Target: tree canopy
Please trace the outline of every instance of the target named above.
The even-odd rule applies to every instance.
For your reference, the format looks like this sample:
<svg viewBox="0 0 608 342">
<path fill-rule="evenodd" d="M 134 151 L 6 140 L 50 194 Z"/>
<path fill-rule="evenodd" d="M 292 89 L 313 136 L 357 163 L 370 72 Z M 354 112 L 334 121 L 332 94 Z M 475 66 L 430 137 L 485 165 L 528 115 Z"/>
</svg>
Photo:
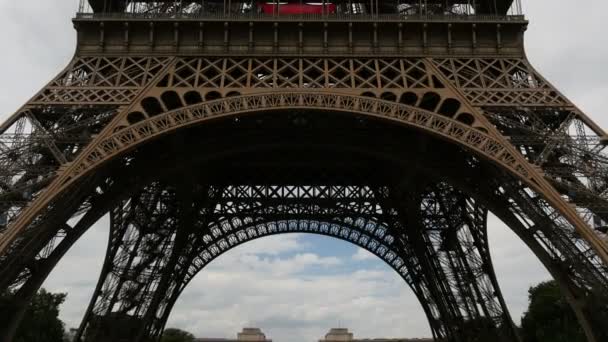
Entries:
<svg viewBox="0 0 608 342">
<path fill-rule="evenodd" d="M 540 284 L 529 289 L 529 306 L 522 319 L 522 335 L 524 342 L 585 342 L 586 340 L 584 333 L 581 328 L 574 313 L 568 303 L 562 296 L 558 284 L 554 281 L 540 283 Z"/>
<path fill-rule="evenodd" d="M 161 339 L 161 342 L 193 342 L 195 339 L 194 335 L 186 331 L 174 328 L 169 328 L 165 330 Z"/>
<path fill-rule="evenodd" d="M 14 342 L 64 342 L 64 324 L 59 318 L 59 306 L 66 300 L 66 294 L 60 293 L 56 294 L 48 292 L 42 288 L 32 299 L 28 306 L 23 319 L 15 335 Z M 11 293 L 4 293 L 0 298 L 0 306 L 11 306 Z"/>
</svg>

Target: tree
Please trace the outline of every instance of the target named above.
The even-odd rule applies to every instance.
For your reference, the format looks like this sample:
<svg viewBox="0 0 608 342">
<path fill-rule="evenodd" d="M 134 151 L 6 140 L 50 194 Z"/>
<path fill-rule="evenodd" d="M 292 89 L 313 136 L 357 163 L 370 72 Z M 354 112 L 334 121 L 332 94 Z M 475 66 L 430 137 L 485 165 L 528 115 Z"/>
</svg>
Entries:
<svg viewBox="0 0 608 342">
<path fill-rule="evenodd" d="M 161 341 L 162 342 L 193 342 L 196 338 L 190 333 L 179 329 L 173 328 L 169 328 L 164 331 Z"/>
<path fill-rule="evenodd" d="M 529 306 L 522 319 L 522 336 L 525 342 L 585 342 L 586 340 L 584 333 L 581 328 L 574 313 L 567 302 L 562 296 L 558 284 L 554 281 L 540 283 L 540 284 L 529 289 Z"/>
<path fill-rule="evenodd" d="M 63 342 L 64 334 L 64 324 L 59 318 L 59 306 L 65 301 L 66 295 L 62 293 L 56 294 L 48 292 L 42 288 L 32 299 L 27 308 L 23 319 L 16 333 L 14 342 Z M 5 307 L 10 307 L 12 293 L 4 293 L 0 299 L 0 306 Z"/>
<path fill-rule="evenodd" d="M 459 328 L 458 335 L 460 340 L 468 342 L 504 342 L 516 340 L 513 334 L 510 322 L 500 322 L 498 323 L 487 317 L 480 317 L 475 319 L 464 321 Z"/>
</svg>

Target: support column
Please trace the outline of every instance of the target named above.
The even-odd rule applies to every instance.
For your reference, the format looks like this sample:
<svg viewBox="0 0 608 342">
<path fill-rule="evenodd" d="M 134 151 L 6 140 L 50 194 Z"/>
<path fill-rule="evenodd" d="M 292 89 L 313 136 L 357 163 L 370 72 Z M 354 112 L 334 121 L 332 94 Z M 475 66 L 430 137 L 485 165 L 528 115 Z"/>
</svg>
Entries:
<svg viewBox="0 0 608 342">
<path fill-rule="evenodd" d="M 399 207 L 400 216 L 417 254 L 422 259 L 425 272 L 435 287 L 435 294 L 443 305 L 441 321 L 446 325 L 450 341 L 472 341 L 480 338 L 509 342 L 519 340 L 495 278 L 487 246 L 485 219 L 488 213 L 469 198 L 449 186 L 440 183 L 422 187 L 410 183 L 408 188 L 393 189 L 392 198 Z"/>
<path fill-rule="evenodd" d="M 97 287 L 79 330 L 77 340 L 101 342 L 120 341 L 134 341 L 144 323 L 143 318 L 151 300 L 150 296 L 154 291 L 165 269 L 168 257 L 174 246 L 174 239 L 176 232 L 175 219 L 177 215 L 177 209 L 174 203 L 174 193 L 160 184 L 153 184 L 122 203 L 113 210 L 111 216 L 111 231 L 107 255 Z"/>
<path fill-rule="evenodd" d="M 168 307 L 172 292 L 181 287 L 188 268 L 197 251 L 196 239 L 200 226 L 198 212 L 209 198 L 208 189 L 196 186 L 188 188 L 184 185 L 176 186 L 154 183 L 122 203 L 112 212 L 110 242 L 106 258 L 98 284 L 91 302 L 78 332 L 78 340 L 99 342 L 122 341 L 145 341 L 160 336 L 164 327 L 165 321 L 159 319 Z"/>
<path fill-rule="evenodd" d="M 412 234 L 411 231 L 419 229 L 412 219 L 406 215 L 407 208 L 411 209 L 416 207 L 410 196 L 402 197 L 393 189 L 388 189 L 385 194 L 379 196 L 383 211 L 389 225 L 391 234 L 397 237 L 399 243 L 397 247 L 407 265 L 410 276 L 410 281 L 427 315 L 434 337 L 439 340 L 458 341 L 448 321 L 453 319 L 454 313 L 445 297 L 446 282 L 445 277 L 434 269 L 431 261 L 424 249 L 425 243 L 420 241 L 419 234 Z"/>
</svg>

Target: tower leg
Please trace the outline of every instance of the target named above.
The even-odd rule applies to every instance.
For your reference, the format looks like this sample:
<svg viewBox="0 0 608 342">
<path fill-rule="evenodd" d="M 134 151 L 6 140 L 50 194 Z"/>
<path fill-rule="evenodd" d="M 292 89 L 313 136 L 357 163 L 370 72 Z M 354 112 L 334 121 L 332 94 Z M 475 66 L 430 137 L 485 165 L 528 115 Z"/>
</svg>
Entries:
<svg viewBox="0 0 608 342">
<path fill-rule="evenodd" d="M 83 197 L 78 196 L 74 201 L 66 201 L 64 208 L 33 229 L 32 234 L 47 236 L 45 238 L 26 240 L 24 246 L 19 246 L 25 254 L 17 254 L 9 256 L 14 260 L 7 260 L 6 267 L 0 270 L 0 277 L 2 283 L 0 289 L 8 289 L 12 295 L 0 308 L 0 341 L 5 342 L 12 341 L 27 309 L 28 304 L 56 265 L 74 243 L 97 221 L 103 216 L 107 209 L 103 203 L 92 206 L 74 226 L 67 223 L 71 213 Z M 10 267 L 16 263 L 23 263 L 25 259 L 30 261 L 23 267 Z M 14 270 L 22 270 L 17 275 Z"/>
<path fill-rule="evenodd" d="M 571 305 L 587 337 L 589 342 L 602 341 L 608 336 L 605 324 L 599 323 L 606 314 L 606 308 L 593 304 L 607 301 L 606 295 L 596 290 L 605 287 L 604 276 L 597 272 L 605 269 L 593 253 L 587 254 L 589 247 L 584 240 L 571 239 L 574 229 L 566 222 L 539 197 L 528 189 L 522 187 L 521 183 L 515 180 L 512 176 L 498 170 L 488 171 L 487 166 L 471 163 L 466 167 L 470 170 L 463 174 L 475 175 L 480 174 L 494 174 L 482 179 L 464 176 L 453 180 L 459 187 L 486 205 L 488 209 L 512 229 L 535 254 L 559 284 L 563 295 Z"/>
<path fill-rule="evenodd" d="M 442 321 L 446 323 L 450 341 L 470 341 L 481 338 L 502 341 L 520 341 L 497 283 L 488 251 L 486 221 L 487 211 L 462 193 L 443 183 L 438 183 L 423 189 L 408 188 L 407 192 L 396 189 L 392 195 L 393 200 L 399 208 L 400 215 L 407 232 L 419 257 L 423 258 L 426 271 L 438 288 L 437 292 L 444 304 Z"/>
<path fill-rule="evenodd" d="M 164 187 L 156 185 L 148 187 L 145 191 L 133 196 L 112 211 L 110 238 L 106 258 L 99 281 L 92 300 L 77 334 L 77 340 L 94 341 L 133 341 L 137 335 L 142 324 L 142 316 L 149 301 L 149 294 L 160 278 L 167 256 L 173 247 L 173 240 L 176 228 L 173 224 L 177 209 L 173 202 L 174 196 L 170 193 L 163 193 Z"/>
<path fill-rule="evenodd" d="M 353 203 L 362 203 L 361 198 L 356 198 L 358 194 L 375 193 L 365 186 L 360 188 L 350 187 L 322 187 L 325 191 L 317 191 L 313 188 L 295 190 L 290 185 L 284 188 L 273 186 L 235 186 L 226 188 L 218 201 L 210 201 L 213 205 L 200 210 L 201 215 L 198 221 L 203 233 L 193 238 L 190 243 L 198 247 L 198 252 L 179 258 L 187 262 L 178 267 L 185 273 L 174 278 L 185 281 L 173 287 L 166 305 L 161 305 L 149 329 L 150 336 L 158 336 L 181 292 L 191 279 L 211 261 L 233 246 L 253 239 L 282 232 L 306 232 L 345 238 L 374 253 L 379 256 L 393 255 L 384 261 L 390 264 L 398 259 L 404 264 L 392 264 L 414 291 L 429 319 L 434 336 L 441 339 L 446 336 L 437 310 L 429 296 L 433 287 L 427 280 L 421 281 L 420 268 L 410 245 L 404 244 L 396 239 L 386 246 L 373 238 L 386 237 L 380 231 L 393 221 L 389 212 L 379 217 L 374 205 L 358 205 Z M 325 206 L 317 212 L 309 212 L 309 201 L 314 198 L 314 193 L 325 198 Z M 277 204 L 275 195 L 289 193 L 289 204 Z M 322 222 L 325 215 L 337 220 L 345 220 L 344 225 L 328 224 Z M 331 188 L 331 192 L 348 198 L 327 198 L 327 190 Z M 377 195 L 363 196 L 372 203 L 378 200 Z M 352 207 L 345 207 L 345 203 L 351 203 Z M 315 218 L 311 219 L 307 216 L 312 214 Z M 331 200 L 337 201 L 330 205 Z M 298 198 L 298 192 L 302 198 Z"/>
<path fill-rule="evenodd" d="M 85 183 L 76 185 L 80 195 L 76 196 L 69 192 L 63 197 L 62 205 L 55 207 L 52 215 L 48 215 L 38 226 L 32 228 L 32 232 L 36 234 L 23 240 L 17 247 L 19 252 L 5 257 L 9 258 L 0 271 L 0 288 L 10 290 L 14 293 L 6 310 L 0 307 L 0 317 L 8 317 L 8 321 L 0 325 L 0 341 L 12 341 L 12 336 L 19 325 L 29 302 L 54 268 L 61 259 L 73 245 L 91 226 L 112 209 L 119 200 L 136 189 L 140 180 L 130 175 L 124 167 L 123 177 L 116 180 L 111 180 L 100 174 L 97 178 L 89 178 Z M 75 225 L 67 223 L 74 212 L 84 213 Z M 24 267 L 18 265 L 28 261 L 33 260 Z M 25 270 L 16 275 L 15 270 Z M 46 238 L 40 235 L 47 234 Z"/>
<path fill-rule="evenodd" d="M 188 219 L 187 211 L 180 209 L 184 200 L 179 199 L 175 191 L 159 185 L 150 187 L 115 210 L 112 215 L 112 242 L 101 279 L 89 311 L 81 329 L 86 341 L 99 341 L 127 339 L 141 341 L 159 336 L 174 304 L 187 282 L 207 264 L 199 259 L 214 258 L 237 243 L 279 232 L 268 223 L 276 222 L 276 214 L 288 223 L 284 231 L 320 232 L 301 225 L 297 218 L 303 214 L 295 208 L 307 208 L 311 199 L 304 191 L 301 199 L 291 197 L 291 205 L 274 207 L 276 194 L 256 187 L 254 192 L 245 187 L 235 195 L 229 191 L 218 201 L 199 201 L 188 207 L 197 208 L 198 219 Z M 458 306 L 460 293 L 453 292 L 447 272 L 434 260 L 438 257 L 431 252 L 433 246 L 406 231 L 418 229 L 416 225 L 407 228 L 399 221 L 398 212 L 387 206 L 388 210 L 364 224 L 350 224 L 352 232 L 370 233 L 370 227 L 375 227 L 370 236 L 377 236 L 378 223 L 382 223 L 393 238 L 389 248 L 378 248 L 378 240 L 363 239 L 365 247 L 379 255 L 398 255 L 407 269 L 402 275 L 417 295 L 428 318 L 435 337 L 459 342 L 458 329 L 463 315 Z M 326 201 L 327 208 L 322 211 L 333 217 L 337 213 L 346 218 L 367 217 L 375 211 L 376 205 L 366 205 L 345 212 L 344 203 L 363 203 L 359 200 L 339 198 L 333 207 Z M 113 331 L 121 336 L 106 336 L 102 334 L 109 325 L 124 327 Z M 356 194 L 361 190 L 342 191 L 336 188 L 335 193 L 346 196 Z M 156 254 L 143 247 L 151 244 L 144 241 L 156 241 L 158 245 L 150 250 L 162 251 Z M 174 204 L 167 213 L 156 212 L 154 208 L 169 208 Z M 196 234 L 192 234 L 184 227 L 196 227 Z M 454 261 L 462 264 L 469 261 L 456 257 Z M 478 224 L 486 212 L 478 211 Z M 185 239 L 180 242 L 177 234 L 184 234 Z M 148 265 L 162 265 L 152 270 Z M 345 237 L 338 230 L 334 234 Z M 129 279 L 138 279 L 134 285 Z M 280 189 L 268 188 L 281 193 Z"/>
<path fill-rule="evenodd" d="M 77 334 L 77 340 L 92 341 L 145 341 L 160 334 L 165 323 L 151 332 L 156 312 L 163 307 L 174 287 L 181 284 L 185 275 L 180 266 L 190 264 L 183 259 L 192 259 L 189 252 L 195 245 L 191 243 L 194 232 L 199 226 L 195 221 L 195 210 L 201 207 L 199 201 L 204 201 L 207 196 L 206 189 L 194 190 L 154 183 L 113 210 L 111 216 L 111 230 L 109 246 L 100 278 L 91 302 Z"/>
</svg>

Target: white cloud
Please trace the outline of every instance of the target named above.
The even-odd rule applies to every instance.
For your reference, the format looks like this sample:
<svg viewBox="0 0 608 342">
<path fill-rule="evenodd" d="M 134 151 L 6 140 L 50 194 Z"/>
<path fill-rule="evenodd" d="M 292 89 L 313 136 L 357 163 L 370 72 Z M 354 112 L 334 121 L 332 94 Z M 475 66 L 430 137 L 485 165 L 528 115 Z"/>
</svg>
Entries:
<svg viewBox="0 0 608 342">
<path fill-rule="evenodd" d="M 77 8 L 78 0 L 64 1 L 53 1 L 36 0 L 32 1 L 0 1 L 0 28 L 3 32 L 2 41 L 4 48 L 0 57 L 2 77 L 3 82 L 10 82 L 10 86 L 5 85 L 0 93 L 0 120 L 3 120 L 14 112 L 44 86 L 47 82 L 64 68 L 74 53 L 76 35 L 70 20 Z"/>
<path fill-rule="evenodd" d="M 330 272 L 317 273 L 311 272 L 285 272 L 284 269 L 303 270 L 302 263 L 313 267 L 319 265 L 319 261 L 329 259 L 310 253 L 293 255 L 286 257 L 260 259 L 248 258 L 243 260 L 243 255 L 250 256 L 249 252 L 244 254 L 239 248 L 230 251 L 211 264 L 192 282 L 178 302 L 168 324 L 190 330 L 199 335 L 222 337 L 229 337 L 243 326 L 261 326 L 275 341 L 312 341 L 319 338 L 331 327 L 339 324 L 350 327 L 361 337 L 377 337 L 379 333 L 387 337 L 414 336 L 429 336 L 428 325 L 418 303 L 410 290 L 396 273 L 378 259 L 374 269 L 356 269 L 350 272 L 344 272 L 342 266 L 351 260 L 348 256 L 328 262 L 321 262 Z M 254 248 L 262 239 L 248 243 Z"/>
<path fill-rule="evenodd" d="M 601 37 L 605 37 L 605 14 L 608 10 L 608 2 L 597 0 L 584 1 L 584 5 L 572 7 L 570 2 L 565 0 L 536 0 L 523 2 L 527 15 L 530 20 L 530 26 L 526 34 L 526 43 L 527 53 L 533 65 L 552 83 L 590 116 L 604 127 L 608 126 L 608 117 L 606 113 L 606 91 L 608 87 L 608 72 L 606 64 L 608 57 L 608 44 L 601 43 Z"/>
<path fill-rule="evenodd" d="M 368 260 L 372 259 L 377 258 L 375 255 L 365 249 L 359 248 L 355 253 L 354 255 L 353 253 L 352 259 L 356 261 L 361 261 Z"/>
<path fill-rule="evenodd" d="M 239 265 L 243 265 L 249 270 L 254 271 L 272 269 L 274 272 L 286 275 L 293 275 L 314 266 L 319 266 L 324 267 L 335 266 L 341 264 L 341 260 L 335 257 L 321 257 L 315 254 L 311 253 L 296 254 L 287 258 L 277 258 L 264 256 L 263 248 L 259 250 L 262 251 L 258 254 L 248 253 L 237 255 L 236 261 Z"/>
<path fill-rule="evenodd" d="M 286 234 L 280 236 L 278 235 L 270 236 L 264 239 L 261 239 L 256 242 L 255 248 L 249 244 L 243 245 L 240 254 L 254 254 L 275 255 L 292 252 L 299 252 L 310 246 L 298 239 L 297 234 Z"/>
<path fill-rule="evenodd" d="M 68 327 L 78 327 L 89 303 L 98 280 L 107 246 L 109 231 L 109 218 L 106 216 L 97 223 L 75 244 L 52 272 L 46 281 L 43 286 L 49 291 L 68 293 L 66 301 L 61 308 L 61 318 L 66 323 Z"/>
<path fill-rule="evenodd" d="M 527 246 L 507 226 L 494 216 L 490 215 L 488 219 L 488 228 L 490 251 L 494 266 L 495 271 L 504 297 L 513 319 L 518 324 L 528 304 L 528 291 L 529 287 L 552 278 L 546 269 Z"/>
</svg>

